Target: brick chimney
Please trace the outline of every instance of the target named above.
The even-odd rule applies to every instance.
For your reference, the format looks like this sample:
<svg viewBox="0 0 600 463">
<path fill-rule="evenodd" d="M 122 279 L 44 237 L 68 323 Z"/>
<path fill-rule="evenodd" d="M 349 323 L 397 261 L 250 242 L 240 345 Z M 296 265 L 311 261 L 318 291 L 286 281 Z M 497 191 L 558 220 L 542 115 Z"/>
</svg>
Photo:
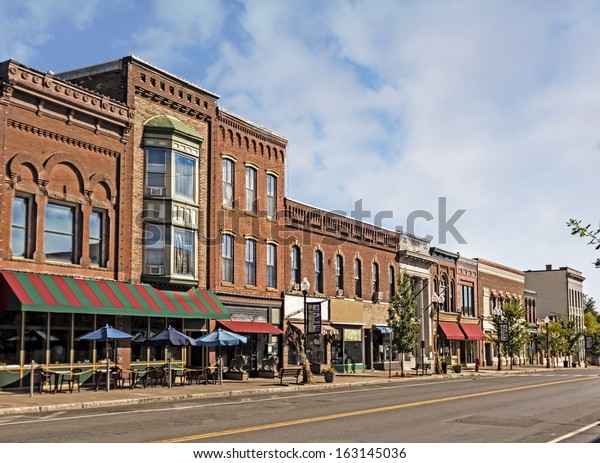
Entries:
<svg viewBox="0 0 600 463">
<path fill-rule="evenodd" d="M 552 269 L 552 264 L 547 264 L 546 267 L 546 271 L 551 271 Z"/>
</svg>

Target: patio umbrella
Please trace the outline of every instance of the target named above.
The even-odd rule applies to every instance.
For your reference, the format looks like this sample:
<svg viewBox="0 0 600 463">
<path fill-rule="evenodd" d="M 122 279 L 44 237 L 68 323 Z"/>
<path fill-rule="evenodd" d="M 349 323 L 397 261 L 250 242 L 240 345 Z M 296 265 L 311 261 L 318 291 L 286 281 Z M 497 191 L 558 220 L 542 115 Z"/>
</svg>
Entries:
<svg viewBox="0 0 600 463">
<path fill-rule="evenodd" d="M 48 338 L 45 332 L 41 330 L 30 329 L 25 331 L 24 340 L 25 342 L 44 341 Z M 6 339 L 8 341 L 17 341 L 21 338 L 17 335 L 11 337 Z M 49 341 L 58 341 L 58 338 L 56 336 L 50 335 Z"/>
<path fill-rule="evenodd" d="M 108 341 L 115 339 L 129 339 L 133 337 L 132 335 L 126 333 L 107 325 L 97 330 L 83 335 L 78 339 L 82 340 L 93 341 L 105 340 L 106 344 L 107 360 L 107 390 L 111 389 L 110 388 L 110 360 L 108 356 Z"/>
<path fill-rule="evenodd" d="M 220 383 L 222 383 L 222 358 L 220 354 L 220 346 L 232 346 L 247 342 L 247 337 L 219 328 L 215 331 L 196 339 L 196 344 L 200 346 L 219 346 L 219 358 L 221 362 L 219 370 L 219 375 Z"/>
<path fill-rule="evenodd" d="M 170 365 L 171 361 L 168 348 L 171 346 L 184 346 L 188 345 L 195 346 L 196 342 L 194 339 L 184 334 L 169 326 L 168 328 L 143 342 L 146 345 L 161 347 L 167 347 L 167 353 L 169 374 L 168 375 L 169 387 L 171 387 L 171 367 Z"/>
</svg>

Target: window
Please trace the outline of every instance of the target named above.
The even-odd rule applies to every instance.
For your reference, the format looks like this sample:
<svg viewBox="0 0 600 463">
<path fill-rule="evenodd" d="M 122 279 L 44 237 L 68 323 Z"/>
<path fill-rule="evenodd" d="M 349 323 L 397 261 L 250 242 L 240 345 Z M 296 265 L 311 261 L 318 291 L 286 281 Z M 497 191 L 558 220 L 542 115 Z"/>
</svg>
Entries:
<svg viewBox="0 0 600 463">
<path fill-rule="evenodd" d="M 165 226 L 156 224 L 146 224 L 143 242 L 146 273 L 153 275 L 164 275 L 165 255 L 164 249 L 165 243 Z"/>
<path fill-rule="evenodd" d="M 315 253 L 315 277 L 314 279 L 316 292 L 323 293 L 323 255 L 321 251 L 317 250 Z"/>
<path fill-rule="evenodd" d="M 464 316 L 475 317 L 474 302 L 474 288 L 471 286 L 461 285 L 461 311 Z"/>
<path fill-rule="evenodd" d="M 174 274 L 193 277 L 195 276 L 195 265 L 196 257 L 194 241 L 195 235 L 194 231 L 177 228 L 174 228 L 173 245 L 173 257 L 174 261 L 173 266 L 173 270 Z"/>
<path fill-rule="evenodd" d="M 354 269 L 355 289 L 355 293 L 356 297 L 362 297 L 362 277 L 361 262 L 359 259 L 355 259 L 354 264 Z"/>
<path fill-rule="evenodd" d="M 444 301 L 442 310 L 447 312 L 448 311 L 449 303 L 449 294 L 450 292 L 448 286 L 447 279 L 445 275 L 443 275 L 440 280 L 440 282 L 439 295 L 444 297 Z"/>
<path fill-rule="evenodd" d="M 75 255 L 74 251 L 75 245 L 75 208 L 70 206 L 48 203 L 45 212 L 44 247 L 45 251 L 45 258 L 49 260 L 74 263 Z"/>
<path fill-rule="evenodd" d="M 292 284 L 300 284 L 301 280 L 300 273 L 301 275 L 301 270 L 300 261 L 301 257 L 300 248 L 297 246 L 292 246 L 291 269 L 291 276 Z"/>
<path fill-rule="evenodd" d="M 277 199 L 277 179 L 275 175 L 269 174 L 267 176 L 267 217 L 272 219 L 276 219 Z"/>
<path fill-rule="evenodd" d="M 105 216 L 106 218 L 105 212 L 93 210 L 90 217 L 89 242 L 89 256 L 91 265 L 98 266 L 105 266 L 106 264 L 104 240 L 105 232 Z"/>
<path fill-rule="evenodd" d="M 267 246 L 267 287 L 272 288 L 276 288 L 277 284 L 277 258 L 276 251 L 277 253 L 277 248 L 275 244 L 269 243 Z"/>
<path fill-rule="evenodd" d="M 30 248 L 29 244 L 30 240 L 29 231 L 29 219 L 30 215 L 29 210 L 29 200 L 23 197 L 15 196 L 13 200 L 12 209 L 11 236 L 11 246 L 12 256 L 17 257 L 30 257 Z"/>
<path fill-rule="evenodd" d="M 393 296 L 396 292 L 395 287 L 395 271 L 393 266 L 389 266 L 389 297 Z"/>
<path fill-rule="evenodd" d="M 256 286 L 256 242 L 252 239 L 246 239 L 245 259 L 246 275 L 246 285 L 252 286 Z"/>
<path fill-rule="evenodd" d="M 222 237 L 222 282 L 233 283 L 234 265 L 234 255 L 233 240 L 233 236 L 225 233 Z"/>
<path fill-rule="evenodd" d="M 194 159 L 182 155 L 178 153 L 175 153 L 175 174 L 174 178 L 175 186 L 175 196 L 182 198 L 191 202 L 195 202 L 195 167 L 196 163 Z"/>
<path fill-rule="evenodd" d="M 150 191 L 150 194 L 158 193 L 156 195 L 162 195 L 164 194 L 166 170 L 166 151 L 161 149 L 150 148 L 146 150 L 146 185 Z"/>
<path fill-rule="evenodd" d="M 374 297 L 378 297 L 379 287 L 379 267 L 378 263 L 374 262 L 373 261 L 372 268 L 372 285 L 373 289 Z"/>
<path fill-rule="evenodd" d="M 223 178 L 223 182 L 222 186 L 223 192 L 223 205 L 229 207 L 233 207 L 234 195 L 234 162 L 230 159 L 222 159 Z"/>
<path fill-rule="evenodd" d="M 343 257 L 339 254 L 337 255 L 336 256 L 336 288 L 343 291 L 344 286 L 343 269 Z"/>
<path fill-rule="evenodd" d="M 246 167 L 246 211 L 249 212 L 256 213 L 256 170 L 251 167 Z"/>
</svg>

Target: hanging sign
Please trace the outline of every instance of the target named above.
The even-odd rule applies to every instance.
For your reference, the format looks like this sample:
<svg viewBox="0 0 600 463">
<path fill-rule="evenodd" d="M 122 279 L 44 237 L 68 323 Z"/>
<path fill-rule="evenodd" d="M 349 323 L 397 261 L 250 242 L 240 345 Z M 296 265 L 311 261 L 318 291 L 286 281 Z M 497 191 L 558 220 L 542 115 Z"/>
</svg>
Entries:
<svg viewBox="0 0 600 463">
<path fill-rule="evenodd" d="M 509 340 L 509 334 L 508 323 L 503 322 L 499 324 L 500 337 L 500 341 L 503 342 L 508 342 Z"/>
<path fill-rule="evenodd" d="M 307 317 L 306 324 L 306 335 L 321 335 L 321 302 L 312 302 L 306 304 Z"/>
</svg>

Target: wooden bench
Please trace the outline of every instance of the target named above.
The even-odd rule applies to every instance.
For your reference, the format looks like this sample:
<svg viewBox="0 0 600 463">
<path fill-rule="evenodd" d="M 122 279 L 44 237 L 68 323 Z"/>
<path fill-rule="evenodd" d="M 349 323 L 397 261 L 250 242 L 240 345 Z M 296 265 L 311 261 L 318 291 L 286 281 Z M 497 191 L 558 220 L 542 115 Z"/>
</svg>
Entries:
<svg viewBox="0 0 600 463">
<path fill-rule="evenodd" d="M 283 385 L 283 381 L 285 377 L 295 377 L 296 381 L 296 384 L 299 384 L 299 381 L 302 374 L 303 368 L 302 367 L 298 368 L 281 368 L 277 374 L 277 377 L 280 381 L 280 385 Z"/>
<path fill-rule="evenodd" d="M 426 364 L 418 363 L 417 362 L 416 366 L 411 368 L 413 370 L 417 373 L 421 370 L 421 375 L 425 375 L 430 367 L 430 363 L 424 363 Z"/>
</svg>

